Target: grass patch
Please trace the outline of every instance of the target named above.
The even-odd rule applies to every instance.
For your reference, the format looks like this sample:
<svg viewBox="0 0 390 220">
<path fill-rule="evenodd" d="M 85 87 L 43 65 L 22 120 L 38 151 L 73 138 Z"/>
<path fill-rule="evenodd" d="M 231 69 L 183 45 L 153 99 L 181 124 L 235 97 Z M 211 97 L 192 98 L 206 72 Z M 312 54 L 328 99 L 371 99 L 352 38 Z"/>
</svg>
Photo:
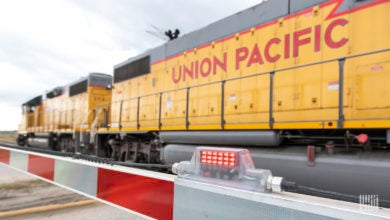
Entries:
<svg viewBox="0 0 390 220">
<path fill-rule="evenodd" d="M 40 186 L 49 185 L 51 184 L 44 181 L 38 179 L 36 180 L 18 181 L 17 182 L 0 184 L 0 189 L 11 190 L 18 190 L 31 187 L 34 186 Z"/>
</svg>

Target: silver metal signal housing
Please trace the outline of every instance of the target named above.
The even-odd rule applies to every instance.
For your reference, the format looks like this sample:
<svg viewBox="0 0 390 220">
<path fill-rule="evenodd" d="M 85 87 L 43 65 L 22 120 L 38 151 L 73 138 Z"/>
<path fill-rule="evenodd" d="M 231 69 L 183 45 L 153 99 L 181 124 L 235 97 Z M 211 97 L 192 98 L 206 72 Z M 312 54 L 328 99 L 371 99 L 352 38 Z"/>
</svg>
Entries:
<svg viewBox="0 0 390 220">
<path fill-rule="evenodd" d="M 191 179 L 191 180 L 204 182 L 236 188 L 254 191 L 267 192 L 282 192 L 281 184 L 283 179 L 282 177 L 274 177 L 269 169 L 256 169 L 254 165 L 249 151 L 245 149 L 213 147 L 198 147 L 192 157 L 191 161 L 184 161 L 179 163 L 175 163 L 172 167 L 172 172 L 178 175 L 178 178 Z"/>
</svg>

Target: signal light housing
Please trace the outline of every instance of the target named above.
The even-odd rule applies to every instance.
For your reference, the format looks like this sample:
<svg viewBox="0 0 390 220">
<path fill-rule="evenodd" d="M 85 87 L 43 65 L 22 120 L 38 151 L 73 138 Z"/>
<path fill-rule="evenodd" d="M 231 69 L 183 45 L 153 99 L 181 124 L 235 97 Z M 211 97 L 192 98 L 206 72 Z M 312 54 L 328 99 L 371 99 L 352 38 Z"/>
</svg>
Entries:
<svg viewBox="0 0 390 220">
<path fill-rule="evenodd" d="M 249 150 L 244 149 L 212 147 L 197 147 L 197 148 L 192 157 L 191 161 L 185 161 L 173 164 L 172 171 L 178 175 L 178 178 L 181 178 L 204 182 L 236 188 L 265 192 L 276 191 L 281 191 L 280 185 L 282 181 L 282 177 L 273 177 L 270 170 L 260 169 L 255 169 Z"/>
<path fill-rule="evenodd" d="M 231 168 L 236 166 L 237 164 L 237 153 L 235 152 L 217 151 L 205 150 L 201 150 L 200 153 L 200 163 L 204 165 L 216 166 L 223 167 L 229 167 Z"/>
</svg>

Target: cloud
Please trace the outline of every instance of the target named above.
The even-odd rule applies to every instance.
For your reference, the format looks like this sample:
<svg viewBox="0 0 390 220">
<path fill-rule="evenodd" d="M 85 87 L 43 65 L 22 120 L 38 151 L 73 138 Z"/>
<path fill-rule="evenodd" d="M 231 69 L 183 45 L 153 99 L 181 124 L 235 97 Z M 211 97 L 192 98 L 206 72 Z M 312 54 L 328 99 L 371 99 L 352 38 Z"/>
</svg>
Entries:
<svg viewBox="0 0 390 220">
<path fill-rule="evenodd" d="M 146 49 L 160 45 L 164 42 L 151 35 L 146 33 L 146 29 L 151 29 L 151 25 L 157 26 L 163 30 L 180 28 L 181 33 L 185 34 L 205 26 L 218 20 L 254 5 L 258 4 L 262 0 L 244 0 L 240 1 L 234 0 L 217 0 L 213 1 L 203 0 L 190 0 L 186 1 L 178 0 L 147 0 L 139 1 L 117 0 L 113 1 L 99 0 L 71 0 L 76 4 L 86 10 L 91 11 L 113 21 L 121 30 L 120 35 L 116 36 L 119 44 L 125 48 L 131 47 L 142 51 Z"/>
<path fill-rule="evenodd" d="M 0 119 L 1 120 L 0 127 L 0 131 L 5 130 L 17 130 L 18 128 L 18 126 L 21 120 L 21 107 L 14 106 L 10 106 L 9 103 L 1 102 L 0 103 L 0 110 L 1 108 L 0 114 L 1 112 Z"/>
</svg>

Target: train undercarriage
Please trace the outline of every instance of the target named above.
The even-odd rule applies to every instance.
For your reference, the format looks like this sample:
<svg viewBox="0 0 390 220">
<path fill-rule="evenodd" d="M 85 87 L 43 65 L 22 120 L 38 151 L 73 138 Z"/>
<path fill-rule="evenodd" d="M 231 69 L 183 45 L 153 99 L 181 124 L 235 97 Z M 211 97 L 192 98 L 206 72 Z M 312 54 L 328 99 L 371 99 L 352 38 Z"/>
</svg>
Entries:
<svg viewBox="0 0 390 220">
<path fill-rule="evenodd" d="M 269 150 L 282 149 L 302 146 L 305 155 L 307 145 L 311 145 L 316 147 L 316 152 L 331 155 L 336 153 L 351 154 L 358 152 L 368 152 L 381 150 L 385 151 L 389 148 L 390 138 L 390 134 L 389 130 L 331 130 L 327 131 L 309 130 L 291 130 L 289 131 L 174 131 L 160 132 L 116 133 L 98 134 L 96 138 L 96 143 L 99 155 L 111 158 L 117 160 L 144 163 L 172 163 L 190 158 L 180 158 L 185 153 L 175 152 L 173 159 L 170 150 L 172 145 L 179 145 L 193 147 L 202 145 L 207 146 L 238 147 Z M 189 150 L 182 150 L 185 152 Z"/>
<path fill-rule="evenodd" d="M 119 161 L 126 161 L 142 163 L 172 163 L 177 161 L 166 160 L 166 157 L 171 158 L 168 152 L 171 145 L 198 146 L 202 145 L 209 146 L 238 147 L 269 150 L 282 149 L 300 146 L 305 148 L 308 146 L 315 146 L 317 153 L 325 152 L 328 156 L 336 153 L 353 154 L 357 152 L 366 152 L 382 150 L 387 151 L 390 147 L 390 130 L 376 129 L 369 130 L 313 130 L 257 131 L 173 131 L 151 132 L 143 132 L 99 133 L 92 136 L 88 132 L 82 133 L 30 133 L 18 136 L 17 143 L 22 146 L 42 148 L 46 148 L 57 151 L 72 152 L 110 158 Z M 178 155 L 177 160 L 183 160 L 189 158 L 181 158 Z"/>
</svg>

